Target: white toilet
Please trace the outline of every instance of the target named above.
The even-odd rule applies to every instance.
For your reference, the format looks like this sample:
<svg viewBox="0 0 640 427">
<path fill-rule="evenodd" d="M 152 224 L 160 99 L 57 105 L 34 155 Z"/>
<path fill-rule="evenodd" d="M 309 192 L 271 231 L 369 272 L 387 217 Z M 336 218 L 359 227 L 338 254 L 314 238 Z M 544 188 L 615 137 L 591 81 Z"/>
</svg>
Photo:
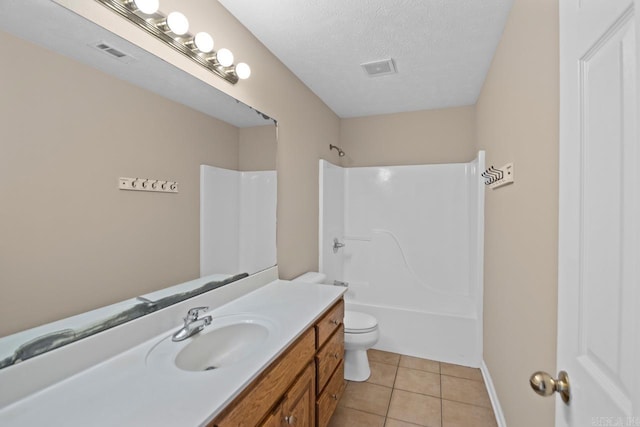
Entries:
<svg viewBox="0 0 640 427">
<path fill-rule="evenodd" d="M 370 369 L 366 351 L 370 348 L 379 340 L 379 333 L 377 320 L 374 316 L 364 313 L 345 309 L 344 325 L 345 331 L 345 366 L 344 375 L 346 380 L 355 381 L 366 381 L 370 375 Z M 308 272 L 292 280 L 299 282 L 322 284 L 326 282 L 326 274 L 315 272 Z"/>
</svg>

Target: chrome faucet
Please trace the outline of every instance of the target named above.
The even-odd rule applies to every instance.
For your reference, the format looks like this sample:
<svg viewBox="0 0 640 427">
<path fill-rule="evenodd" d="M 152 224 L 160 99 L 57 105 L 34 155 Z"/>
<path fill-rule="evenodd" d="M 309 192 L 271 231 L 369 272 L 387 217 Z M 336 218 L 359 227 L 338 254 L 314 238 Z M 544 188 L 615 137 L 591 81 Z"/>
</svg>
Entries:
<svg viewBox="0 0 640 427">
<path fill-rule="evenodd" d="M 339 242 L 338 238 L 334 238 L 333 241 L 333 253 L 337 253 L 339 249 L 344 247 L 346 245 L 343 243 Z"/>
<path fill-rule="evenodd" d="M 182 341 L 192 336 L 201 331 L 212 322 L 212 317 L 209 315 L 202 318 L 199 317 L 200 313 L 208 311 L 210 307 L 196 307 L 189 310 L 186 317 L 184 319 L 184 324 L 182 328 L 172 335 L 172 341 L 177 342 Z"/>
</svg>

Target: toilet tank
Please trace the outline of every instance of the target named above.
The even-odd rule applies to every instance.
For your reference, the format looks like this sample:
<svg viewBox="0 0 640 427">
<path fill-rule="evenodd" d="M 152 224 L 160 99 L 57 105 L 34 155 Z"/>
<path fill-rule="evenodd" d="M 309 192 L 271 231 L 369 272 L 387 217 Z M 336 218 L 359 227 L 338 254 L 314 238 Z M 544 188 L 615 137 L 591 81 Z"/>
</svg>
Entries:
<svg viewBox="0 0 640 427">
<path fill-rule="evenodd" d="M 322 273 L 316 272 L 307 272 L 291 280 L 298 282 L 301 282 L 319 284 L 325 283 L 327 275 Z"/>
</svg>

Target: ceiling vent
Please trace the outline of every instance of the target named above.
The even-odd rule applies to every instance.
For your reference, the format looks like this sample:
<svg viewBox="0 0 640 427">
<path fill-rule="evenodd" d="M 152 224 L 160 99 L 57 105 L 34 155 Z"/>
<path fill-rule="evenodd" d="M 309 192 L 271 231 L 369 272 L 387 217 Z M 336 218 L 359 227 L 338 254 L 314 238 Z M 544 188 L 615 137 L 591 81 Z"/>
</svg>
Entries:
<svg viewBox="0 0 640 427">
<path fill-rule="evenodd" d="M 398 73 L 397 72 L 393 59 L 388 59 L 386 60 L 377 61 L 360 64 L 369 76 L 381 76 L 386 75 Z"/>
<path fill-rule="evenodd" d="M 105 42 L 102 41 L 90 44 L 90 46 L 113 58 L 125 63 L 129 63 L 135 60 L 135 58 L 128 54 L 112 46 Z"/>
</svg>

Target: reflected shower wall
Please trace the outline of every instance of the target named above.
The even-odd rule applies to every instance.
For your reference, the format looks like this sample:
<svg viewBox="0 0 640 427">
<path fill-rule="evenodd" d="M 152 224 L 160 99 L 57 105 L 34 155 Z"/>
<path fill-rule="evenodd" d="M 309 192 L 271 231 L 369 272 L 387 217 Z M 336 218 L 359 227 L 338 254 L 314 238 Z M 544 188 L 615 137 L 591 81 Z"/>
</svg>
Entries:
<svg viewBox="0 0 640 427">
<path fill-rule="evenodd" d="M 235 171 L 201 164 L 200 229 L 200 276 L 238 272 L 252 274 L 270 267 L 276 264 L 276 203 L 277 181 L 276 171 Z M 227 242 L 224 246 L 219 242 Z"/>
<path fill-rule="evenodd" d="M 346 300 L 348 308 L 369 313 L 378 318 L 381 336 L 377 349 L 479 367 L 482 351 L 482 264 L 484 187 L 479 175 L 484 166 L 484 153 L 480 152 L 478 158 L 471 163 L 380 167 L 341 168 L 322 160 L 320 166 L 320 269 L 331 279 L 350 282 Z M 335 238 L 346 246 L 335 250 L 333 244 Z"/>
</svg>

